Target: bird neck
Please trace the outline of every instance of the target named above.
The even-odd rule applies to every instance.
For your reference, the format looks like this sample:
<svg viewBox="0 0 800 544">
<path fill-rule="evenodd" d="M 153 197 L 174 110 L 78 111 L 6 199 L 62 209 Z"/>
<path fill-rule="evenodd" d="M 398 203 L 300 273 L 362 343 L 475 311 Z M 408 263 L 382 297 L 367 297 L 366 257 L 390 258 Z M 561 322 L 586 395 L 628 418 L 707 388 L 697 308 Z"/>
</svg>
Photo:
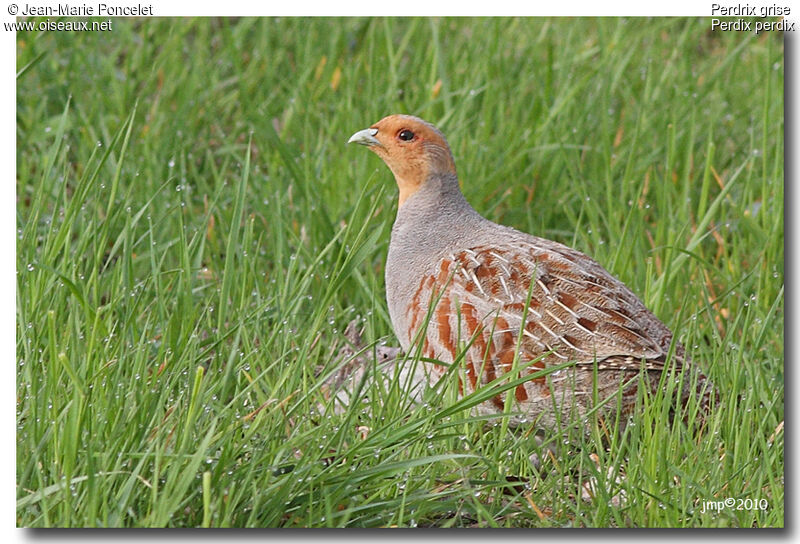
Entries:
<svg viewBox="0 0 800 544">
<path fill-rule="evenodd" d="M 467 201 L 459 188 L 458 179 L 455 174 L 446 173 L 431 176 L 422 184 L 420 188 L 399 203 L 395 227 L 406 225 L 415 224 L 425 230 L 429 229 L 436 232 L 441 237 L 444 233 L 438 228 L 443 224 L 458 224 L 467 226 L 485 221 L 472 207 Z"/>
</svg>

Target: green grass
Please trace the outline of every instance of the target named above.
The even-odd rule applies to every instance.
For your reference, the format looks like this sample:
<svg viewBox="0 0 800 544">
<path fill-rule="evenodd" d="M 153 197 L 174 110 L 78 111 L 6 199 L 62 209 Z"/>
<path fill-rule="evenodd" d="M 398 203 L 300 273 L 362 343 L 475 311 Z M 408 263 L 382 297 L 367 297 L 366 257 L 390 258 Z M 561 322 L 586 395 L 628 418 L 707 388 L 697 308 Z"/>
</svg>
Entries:
<svg viewBox="0 0 800 544">
<path fill-rule="evenodd" d="M 772 527 L 784 525 L 783 265 L 783 43 L 781 34 L 711 32 L 709 19 L 244 19 L 115 20 L 112 33 L 18 33 L 17 38 L 17 525 L 35 527 L 533 526 Z M 561 446 L 535 471 L 527 458 L 538 446 L 529 428 L 508 432 L 504 420 L 487 421 L 469 416 L 474 397 L 457 402 L 451 382 L 414 410 L 401 387 L 371 387 L 345 414 L 332 414 L 319 391 L 322 379 L 343 363 L 336 359 L 348 321 L 359 318 L 369 344 L 395 343 L 384 300 L 383 265 L 396 204 L 392 175 L 374 155 L 344 143 L 352 133 L 395 111 L 417 114 L 439 125 L 450 139 L 466 196 L 481 213 L 497 221 L 571 245 L 593 256 L 630 286 L 674 331 L 719 389 L 720 397 L 704 428 L 669 422 L 669 397 L 641 398 L 643 412 L 625 432 L 604 437 L 597 421 L 589 434 L 549 434 L 544 440 Z M 767 508 L 702 513 L 703 500 L 764 499 Z M 603 484 L 609 467 L 626 475 L 618 484 L 611 477 L 594 499 L 581 500 L 581 486 L 593 475 Z M 616 507 L 610 498 L 622 488 L 628 501 Z"/>
</svg>

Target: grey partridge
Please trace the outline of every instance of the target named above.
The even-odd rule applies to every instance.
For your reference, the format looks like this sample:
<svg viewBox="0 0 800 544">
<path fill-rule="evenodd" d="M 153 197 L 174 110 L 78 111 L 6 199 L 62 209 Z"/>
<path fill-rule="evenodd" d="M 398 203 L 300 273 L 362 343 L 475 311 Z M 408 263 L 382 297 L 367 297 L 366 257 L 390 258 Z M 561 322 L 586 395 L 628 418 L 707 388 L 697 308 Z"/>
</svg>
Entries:
<svg viewBox="0 0 800 544">
<path fill-rule="evenodd" d="M 539 374 L 513 388 L 514 411 L 526 420 L 549 426 L 583 417 L 596 403 L 606 401 L 604 410 L 616 410 L 619 402 L 624 416 L 633 407 L 640 382 L 654 390 L 666 366 L 674 334 L 625 285 L 587 255 L 559 243 L 534 236 L 488 221 L 472 208 L 460 191 L 454 160 L 445 137 L 436 127 L 414 116 L 391 115 L 352 135 L 349 142 L 365 145 L 388 165 L 399 188 L 399 204 L 385 267 L 386 295 L 393 328 L 406 354 L 420 348 L 428 379 L 437 379 L 456 361 L 465 368 L 460 388 L 464 395 L 507 374 L 511 377 Z M 498 395 L 478 406 L 479 414 L 503 412 L 506 395 Z M 676 341 L 670 359 L 677 367 L 695 368 Z M 705 377 L 698 373 L 693 385 L 706 391 Z"/>
</svg>

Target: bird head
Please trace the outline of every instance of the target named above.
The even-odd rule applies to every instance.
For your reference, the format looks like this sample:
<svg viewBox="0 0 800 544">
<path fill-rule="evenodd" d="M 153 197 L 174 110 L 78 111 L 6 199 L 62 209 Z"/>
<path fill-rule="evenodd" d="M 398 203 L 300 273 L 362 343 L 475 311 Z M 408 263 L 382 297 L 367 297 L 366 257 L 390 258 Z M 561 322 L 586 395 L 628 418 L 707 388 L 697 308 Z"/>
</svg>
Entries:
<svg viewBox="0 0 800 544">
<path fill-rule="evenodd" d="M 385 117 L 367 129 L 356 132 L 347 142 L 365 145 L 382 159 L 394 174 L 399 190 L 399 204 L 402 205 L 406 199 L 417 191 L 433 176 L 450 174 L 454 177 L 456 173 L 454 161 L 448 144 L 444 136 L 437 128 L 423 120 L 413 116 L 396 114 Z"/>
</svg>

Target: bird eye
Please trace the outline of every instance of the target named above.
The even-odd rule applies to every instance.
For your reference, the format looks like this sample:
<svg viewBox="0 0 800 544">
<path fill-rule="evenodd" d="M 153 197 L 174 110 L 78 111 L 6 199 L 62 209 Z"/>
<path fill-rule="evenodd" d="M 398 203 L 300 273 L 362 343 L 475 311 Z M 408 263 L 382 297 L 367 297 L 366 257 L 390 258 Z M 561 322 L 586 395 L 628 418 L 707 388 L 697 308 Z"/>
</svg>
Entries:
<svg viewBox="0 0 800 544">
<path fill-rule="evenodd" d="M 411 131 L 407 129 L 404 129 L 399 132 L 398 136 L 401 140 L 405 141 L 409 141 L 413 139 L 415 134 Z"/>
</svg>

